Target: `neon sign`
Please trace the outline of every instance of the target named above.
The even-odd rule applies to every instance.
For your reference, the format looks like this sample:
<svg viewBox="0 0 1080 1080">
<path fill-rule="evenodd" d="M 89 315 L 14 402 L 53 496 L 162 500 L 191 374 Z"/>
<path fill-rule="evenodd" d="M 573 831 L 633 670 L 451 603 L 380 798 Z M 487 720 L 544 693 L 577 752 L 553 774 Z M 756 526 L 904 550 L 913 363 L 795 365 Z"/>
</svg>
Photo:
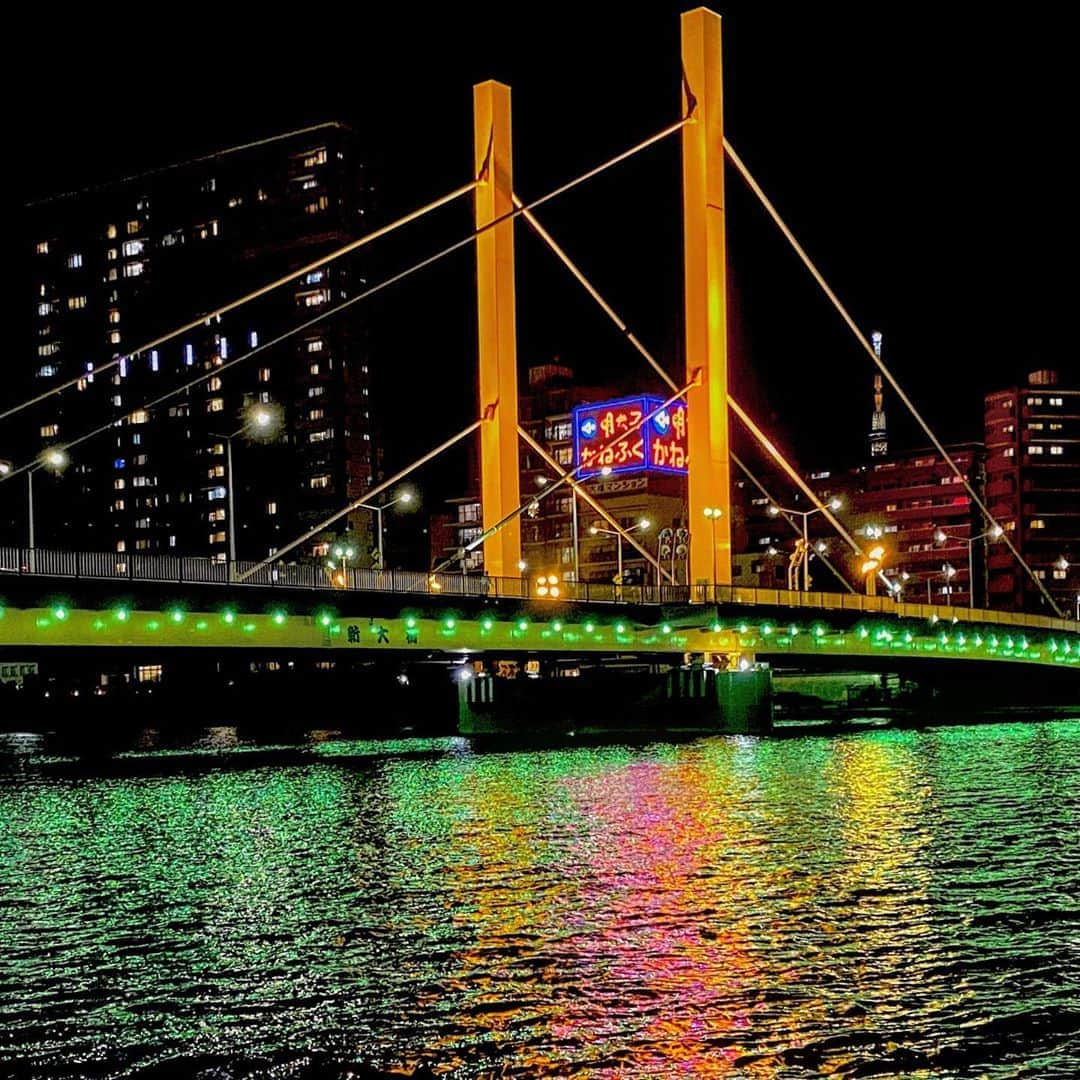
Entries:
<svg viewBox="0 0 1080 1080">
<path fill-rule="evenodd" d="M 678 401 L 661 409 L 663 399 L 642 395 L 595 404 L 577 406 L 573 411 L 574 439 L 574 466 L 580 468 L 581 477 L 646 470 L 686 475 L 688 463 L 686 412 L 685 402 Z M 650 419 L 641 425 L 642 419 L 655 412 Z"/>
</svg>

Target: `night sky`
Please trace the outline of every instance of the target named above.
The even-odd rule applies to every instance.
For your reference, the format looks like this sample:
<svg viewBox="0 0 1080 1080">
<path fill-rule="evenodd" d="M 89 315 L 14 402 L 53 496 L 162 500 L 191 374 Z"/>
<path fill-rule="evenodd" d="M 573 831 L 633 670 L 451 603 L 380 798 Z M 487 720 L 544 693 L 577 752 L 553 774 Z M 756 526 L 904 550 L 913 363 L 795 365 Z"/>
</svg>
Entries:
<svg viewBox="0 0 1080 1080">
<path fill-rule="evenodd" d="M 727 135 L 865 329 L 884 331 L 887 359 L 946 439 L 981 438 L 981 395 L 1041 365 L 1078 373 L 1065 290 L 1076 227 L 1071 192 L 1075 91 L 1070 78 L 1072 39 L 1048 5 L 1025 5 L 1022 19 L 942 14 L 940 5 L 861 5 L 858 11 L 756 2 L 724 5 Z M 393 20 L 358 7 L 344 20 L 319 7 L 278 22 L 266 8 L 243 23 L 222 23 L 220 14 L 185 8 L 185 24 L 162 30 L 95 13 L 93 26 L 69 25 L 22 92 L 28 100 L 13 116 L 26 200 L 314 122 L 336 118 L 357 127 L 368 147 L 382 220 L 466 181 L 471 168 L 471 85 L 492 76 L 513 85 L 516 187 L 531 198 L 678 118 L 678 5 L 656 3 L 622 16 L 618 5 L 452 6 L 426 21 L 420 6 Z M 862 456 L 870 411 L 870 365 L 769 221 L 729 169 L 733 376 L 742 396 L 806 468 Z M 677 370 L 682 285 L 678 137 L 546 208 L 541 217 L 644 340 Z M 474 411 L 475 302 L 472 254 L 466 250 L 372 305 L 391 466 L 461 426 Z M 587 381 L 625 376 L 653 389 L 655 378 L 522 224 L 518 231 L 519 351 L 523 365 L 561 355 Z M 469 233 L 471 209 L 466 202 L 379 248 L 374 279 Z M 921 442 L 889 402 L 896 449 Z M 428 390 L 417 404 L 415 369 L 423 372 Z"/>
</svg>

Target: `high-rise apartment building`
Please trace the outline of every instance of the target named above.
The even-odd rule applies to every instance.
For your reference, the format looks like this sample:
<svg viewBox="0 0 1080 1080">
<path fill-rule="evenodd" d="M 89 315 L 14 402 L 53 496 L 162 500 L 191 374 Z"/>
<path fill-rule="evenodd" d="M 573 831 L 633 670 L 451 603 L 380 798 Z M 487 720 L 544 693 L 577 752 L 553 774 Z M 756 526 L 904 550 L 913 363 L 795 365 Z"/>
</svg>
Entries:
<svg viewBox="0 0 1080 1080">
<path fill-rule="evenodd" d="M 227 559 L 232 530 L 239 558 L 261 558 L 368 489 L 378 472 L 371 371 L 363 314 L 359 308 L 326 319 L 275 345 L 273 339 L 328 311 L 364 287 L 363 266 L 354 256 L 317 268 L 247 305 L 150 349 L 131 350 L 278 277 L 303 267 L 367 230 L 370 191 L 351 130 L 332 123 L 259 141 L 87 190 L 45 200 L 26 209 L 32 288 L 32 354 L 24 363 L 23 392 L 36 396 L 75 379 L 77 384 L 24 413 L 18 446 L 5 438 L 0 454 L 20 461 L 69 442 L 69 463 L 59 477 L 42 468 L 34 477 L 36 543 L 121 552 L 171 552 Z M 246 438 L 245 417 L 262 404 L 281 416 L 280 434 L 264 444 Z M 112 420 L 116 425 L 83 444 L 74 440 Z M 186 390 L 155 405 L 154 400 L 189 382 Z M 233 361 L 258 348 L 250 360 Z"/>
<path fill-rule="evenodd" d="M 1031 373 L 1025 383 L 989 394 L 985 400 L 985 433 L 987 452 L 987 496 L 989 509 L 1062 610 L 1080 613 L 1080 386 L 1063 384 L 1057 372 L 1044 370 Z M 995 549 L 989 560 L 990 595 L 993 606 L 1038 611 L 1042 603 L 1041 593 L 1007 550 Z"/>
</svg>

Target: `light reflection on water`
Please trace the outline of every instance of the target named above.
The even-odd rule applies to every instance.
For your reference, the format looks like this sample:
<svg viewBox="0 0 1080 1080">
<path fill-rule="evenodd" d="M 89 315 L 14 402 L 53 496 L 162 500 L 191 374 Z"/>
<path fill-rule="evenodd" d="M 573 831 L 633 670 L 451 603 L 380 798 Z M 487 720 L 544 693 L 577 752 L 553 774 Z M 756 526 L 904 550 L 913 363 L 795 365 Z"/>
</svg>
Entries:
<svg viewBox="0 0 1080 1080">
<path fill-rule="evenodd" d="M 165 767 L 155 775 L 13 769 L 0 777 L 0 1064 L 22 1062 L 26 1075 L 116 1076 L 184 1057 L 180 1075 L 343 1075 L 333 1061 L 401 1072 L 421 1066 L 456 1076 L 1075 1075 L 1080 1071 L 1080 722 L 778 740 L 712 738 L 689 744 L 474 753 L 463 739 L 358 744 L 321 731 L 311 760 L 227 770 Z M 237 744 L 236 733 L 216 731 L 198 749 Z M 3 743 L 0 756 L 42 752 Z"/>
</svg>

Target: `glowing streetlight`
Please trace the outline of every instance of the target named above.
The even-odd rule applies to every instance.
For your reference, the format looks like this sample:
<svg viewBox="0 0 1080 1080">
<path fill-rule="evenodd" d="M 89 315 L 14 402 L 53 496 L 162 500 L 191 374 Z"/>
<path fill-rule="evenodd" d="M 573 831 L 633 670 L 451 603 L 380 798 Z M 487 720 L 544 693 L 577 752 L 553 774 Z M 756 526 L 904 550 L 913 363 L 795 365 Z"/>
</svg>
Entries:
<svg viewBox="0 0 1080 1080">
<path fill-rule="evenodd" d="M 861 567 L 861 571 L 866 580 L 866 592 L 868 596 L 875 596 L 877 575 L 885 560 L 886 550 L 883 545 L 877 544 L 867 552 L 867 556 Z"/>
<path fill-rule="evenodd" d="M 973 547 L 977 541 L 987 538 L 997 541 L 1001 537 L 1004 530 L 997 524 L 975 536 L 969 537 L 950 535 L 940 528 L 935 529 L 932 537 L 939 546 L 951 541 L 965 544 L 967 548 L 967 555 L 969 579 L 968 583 L 969 601 L 969 609 L 974 607 Z M 951 601 L 951 589 L 949 595 Z"/>
<path fill-rule="evenodd" d="M 558 599 L 560 595 L 559 579 L 556 574 L 542 574 L 537 577 L 535 593 L 538 597 L 543 598 Z"/>
<path fill-rule="evenodd" d="M 842 501 L 837 497 L 833 497 L 828 501 L 808 510 L 780 507 L 776 505 L 769 505 L 768 510 L 769 515 L 775 517 L 782 514 L 800 516 L 802 520 L 802 537 L 803 541 L 802 556 L 802 591 L 809 591 L 810 584 L 809 571 L 810 548 L 808 524 L 810 516 L 823 512 L 827 509 L 834 511 L 841 509 Z"/>
<path fill-rule="evenodd" d="M 348 588 L 348 561 L 356 556 L 356 550 L 350 545 L 336 545 L 333 550 L 334 559 L 327 561 L 327 567 L 331 572 L 332 582 L 342 588 Z M 340 572 L 338 568 L 338 562 L 340 562 Z"/>
<path fill-rule="evenodd" d="M 233 439 L 243 434 L 250 442 L 268 442 L 278 437 L 284 422 L 284 413 L 280 405 L 273 403 L 257 403 L 248 407 L 243 411 L 241 427 L 229 434 L 210 432 L 211 437 L 223 439 L 226 445 L 226 477 L 228 504 L 228 534 L 230 577 L 236 561 L 236 524 L 233 455 Z"/>
<path fill-rule="evenodd" d="M 609 535 L 617 537 L 617 570 L 615 584 L 620 590 L 623 582 L 623 552 L 622 541 L 624 535 L 634 531 L 646 531 L 652 526 L 648 518 L 642 518 L 635 524 L 623 530 L 614 530 L 604 528 L 598 524 L 594 524 L 589 527 L 589 534 L 594 535 Z"/>
<path fill-rule="evenodd" d="M 387 509 L 399 503 L 408 506 L 417 498 L 412 490 L 404 489 L 396 497 L 381 505 L 358 503 L 357 506 L 374 512 L 376 516 L 376 532 L 377 548 L 375 569 L 384 569 L 384 540 L 382 512 Z"/>
<path fill-rule="evenodd" d="M 712 552 L 712 563 L 714 598 L 716 593 L 717 577 L 716 525 L 723 513 L 722 509 L 714 507 L 704 507 L 703 512 L 704 516 L 709 520 L 711 528 Z"/>
</svg>

